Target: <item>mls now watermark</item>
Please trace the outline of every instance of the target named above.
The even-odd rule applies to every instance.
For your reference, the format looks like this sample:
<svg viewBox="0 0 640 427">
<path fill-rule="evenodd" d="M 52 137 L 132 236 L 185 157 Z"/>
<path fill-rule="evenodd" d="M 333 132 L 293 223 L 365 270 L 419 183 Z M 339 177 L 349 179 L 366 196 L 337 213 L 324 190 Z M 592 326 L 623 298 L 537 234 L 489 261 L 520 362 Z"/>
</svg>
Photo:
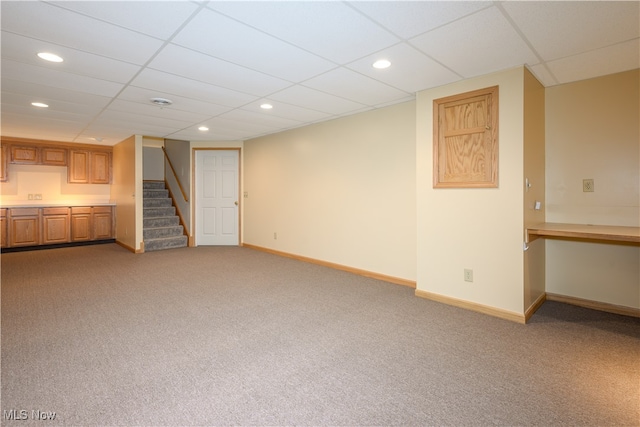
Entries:
<svg viewBox="0 0 640 427">
<path fill-rule="evenodd" d="M 56 419 L 56 412 L 47 411 L 35 410 L 27 411 L 29 410 L 22 410 L 12 409 L 10 410 L 3 410 L 3 418 L 6 420 L 14 420 L 18 421 L 23 420 L 47 420 L 51 421 Z"/>
</svg>

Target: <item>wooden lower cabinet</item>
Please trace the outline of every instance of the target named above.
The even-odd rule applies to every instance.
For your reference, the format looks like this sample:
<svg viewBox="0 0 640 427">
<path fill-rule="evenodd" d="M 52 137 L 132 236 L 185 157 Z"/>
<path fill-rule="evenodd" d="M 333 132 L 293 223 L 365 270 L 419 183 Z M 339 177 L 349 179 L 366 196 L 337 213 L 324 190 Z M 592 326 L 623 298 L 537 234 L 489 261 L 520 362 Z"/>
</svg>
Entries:
<svg viewBox="0 0 640 427">
<path fill-rule="evenodd" d="M 49 244 L 66 243 L 70 241 L 70 227 L 69 208 L 65 207 L 56 207 L 52 208 L 43 208 L 42 211 L 42 244 Z"/>
<path fill-rule="evenodd" d="M 71 240 L 75 242 L 80 241 L 88 241 L 92 239 L 91 227 L 92 209 L 91 207 L 71 207 Z"/>
<path fill-rule="evenodd" d="M 8 246 L 7 217 L 7 209 L 3 208 L 1 209 L 0 210 L 0 248 L 4 248 Z"/>
<path fill-rule="evenodd" d="M 14 209 L 9 209 L 8 231 L 9 237 L 9 246 L 13 247 L 24 246 L 32 246 L 40 244 L 40 223 L 41 213 L 39 208 L 18 208 Z"/>
<path fill-rule="evenodd" d="M 7 208 L 0 209 L 1 248 L 45 245 L 98 240 L 114 239 L 114 219 L 112 206 L 81 207 Z"/>
<path fill-rule="evenodd" d="M 108 239 L 113 237 L 113 222 L 112 207 L 93 207 L 93 239 L 99 240 L 100 239 Z"/>
</svg>

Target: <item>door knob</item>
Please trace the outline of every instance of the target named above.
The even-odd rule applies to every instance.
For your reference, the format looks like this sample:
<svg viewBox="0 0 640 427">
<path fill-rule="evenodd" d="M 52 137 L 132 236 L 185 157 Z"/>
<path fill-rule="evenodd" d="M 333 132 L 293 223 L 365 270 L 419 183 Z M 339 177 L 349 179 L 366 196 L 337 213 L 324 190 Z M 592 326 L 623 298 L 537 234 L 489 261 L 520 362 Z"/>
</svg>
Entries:
<svg viewBox="0 0 640 427">
<path fill-rule="evenodd" d="M 239 203 L 238 202 L 238 201 L 235 201 L 234 203 L 237 207 Z"/>
</svg>

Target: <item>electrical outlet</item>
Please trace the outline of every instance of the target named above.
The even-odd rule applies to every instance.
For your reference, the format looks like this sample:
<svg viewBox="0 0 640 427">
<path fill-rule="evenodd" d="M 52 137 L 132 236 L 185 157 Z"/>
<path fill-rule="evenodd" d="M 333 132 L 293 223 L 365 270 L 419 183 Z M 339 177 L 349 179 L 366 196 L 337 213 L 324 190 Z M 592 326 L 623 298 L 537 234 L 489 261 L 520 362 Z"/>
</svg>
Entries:
<svg viewBox="0 0 640 427">
<path fill-rule="evenodd" d="M 35 194 L 35 200 L 42 200 L 42 194 Z"/>
<path fill-rule="evenodd" d="M 592 179 L 583 179 L 583 192 L 594 192 L 594 180 Z"/>
<path fill-rule="evenodd" d="M 278 233 L 274 232 L 274 239 L 277 240 L 277 234 Z"/>
<path fill-rule="evenodd" d="M 471 282 L 473 282 L 473 270 L 471 269 L 464 269 L 464 281 Z"/>
<path fill-rule="evenodd" d="M 32 200 L 34 199 L 34 195 L 32 194 L 28 194 L 28 200 Z"/>
</svg>

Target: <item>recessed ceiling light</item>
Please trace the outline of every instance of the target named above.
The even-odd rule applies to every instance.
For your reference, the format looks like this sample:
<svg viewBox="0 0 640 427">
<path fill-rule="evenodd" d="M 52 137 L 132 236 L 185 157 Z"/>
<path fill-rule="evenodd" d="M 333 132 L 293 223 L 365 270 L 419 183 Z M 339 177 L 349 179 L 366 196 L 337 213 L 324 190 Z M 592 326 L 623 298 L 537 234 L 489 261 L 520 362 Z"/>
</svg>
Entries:
<svg viewBox="0 0 640 427">
<path fill-rule="evenodd" d="M 164 98 L 151 98 L 150 100 L 153 104 L 161 106 L 167 106 L 172 104 L 173 103 L 171 100 Z"/>
<path fill-rule="evenodd" d="M 208 131 L 209 129 L 208 127 L 204 126 L 200 126 L 198 129 L 198 130 L 203 131 Z"/>
<path fill-rule="evenodd" d="M 44 60 L 52 62 L 63 62 L 63 58 L 55 54 L 47 52 L 41 52 L 37 54 L 37 56 Z"/>
<path fill-rule="evenodd" d="M 384 69 L 390 67 L 391 64 L 390 61 L 386 60 L 387 59 L 382 59 L 373 63 L 373 67 L 377 69 Z"/>
<path fill-rule="evenodd" d="M 42 108 L 46 108 L 50 106 L 44 103 L 38 102 L 32 102 L 31 105 L 37 107 Z"/>
<path fill-rule="evenodd" d="M 260 108 L 268 110 L 268 109 L 272 109 L 273 107 L 273 105 L 266 103 L 265 103 L 261 105 Z"/>
</svg>

